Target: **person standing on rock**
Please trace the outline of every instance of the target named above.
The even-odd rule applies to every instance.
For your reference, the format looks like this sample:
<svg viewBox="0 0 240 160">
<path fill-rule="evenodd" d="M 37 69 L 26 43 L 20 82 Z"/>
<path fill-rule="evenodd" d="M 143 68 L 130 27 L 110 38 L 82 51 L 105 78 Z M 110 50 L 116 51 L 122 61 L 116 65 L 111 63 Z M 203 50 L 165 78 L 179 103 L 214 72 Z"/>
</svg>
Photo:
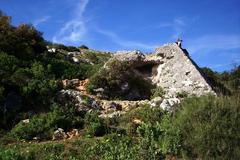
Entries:
<svg viewBox="0 0 240 160">
<path fill-rule="evenodd" d="M 182 48 L 182 43 L 183 39 L 182 41 L 179 37 L 176 42 L 177 45 L 181 48 Z"/>
</svg>

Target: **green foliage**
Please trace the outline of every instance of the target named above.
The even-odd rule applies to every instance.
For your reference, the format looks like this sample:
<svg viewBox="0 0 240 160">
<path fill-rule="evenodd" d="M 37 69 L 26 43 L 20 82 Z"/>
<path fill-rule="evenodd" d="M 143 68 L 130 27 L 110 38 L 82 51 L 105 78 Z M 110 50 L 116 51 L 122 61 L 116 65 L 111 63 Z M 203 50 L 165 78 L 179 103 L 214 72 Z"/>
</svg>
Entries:
<svg viewBox="0 0 240 160">
<path fill-rule="evenodd" d="M 123 160 L 127 159 L 129 160 L 133 159 L 137 159 L 137 150 L 135 146 L 134 148 L 134 144 L 130 137 L 122 136 L 116 134 L 112 134 L 105 137 L 104 138 L 102 141 L 97 141 L 91 149 L 90 147 L 90 156 L 87 158 L 89 159 L 93 158 L 105 160 L 117 160 L 115 159 Z"/>
<path fill-rule="evenodd" d="M 152 92 L 151 99 L 154 99 L 156 97 L 163 97 L 165 93 L 164 89 L 161 87 L 159 86 L 155 88 L 150 91 Z"/>
<path fill-rule="evenodd" d="M 1 29 L 0 38 L 1 39 L 0 46 L 0 51 L 2 51 L 15 56 L 19 58 L 20 59 L 31 59 L 36 55 L 40 54 L 41 53 L 46 49 L 44 40 L 42 37 L 42 33 L 36 30 L 33 26 L 25 24 L 20 25 L 16 27 L 14 27 L 10 24 L 11 22 L 11 18 L 2 14 L 0 16 L 0 31 Z"/>
<path fill-rule="evenodd" d="M 83 60 L 84 61 L 88 60 L 90 62 L 94 64 L 99 64 L 103 65 L 111 56 L 110 54 L 98 52 L 88 51 L 86 52 L 85 52 L 81 54 L 80 54 L 79 58 Z"/>
<path fill-rule="evenodd" d="M 50 43 L 47 45 L 51 48 L 55 48 L 59 50 L 62 50 L 70 52 L 79 52 L 79 49 L 77 47 L 73 46 L 66 46 L 62 44 L 52 44 L 51 42 L 47 42 Z"/>
<path fill-rule="evenodd" d="M 1 52 L 0 53 L 0 75 L 3 76 L 3 77 L 11 74 L 16 70 L 17 66 L 19 63 L 18 59 L 16 57 L 9 55 L 5 54 L 7 53 Z"/>
<path fill-rule="evenodd" d="M 20 140 L 32 140 L 33 137 L 39 136 L 42 138 L 47 139 L 51 138 L 52 135 L 54 130 L 58 128 L 62 128 L 66 130 L 70 129 L 71 128 L 82 128 L 83 124 L 83 119 L 78 114 L 75 110 L 77 109 L 71 108 L 65 109 L 55 108 L 53 111 L 48 113 L 36 115 L 31 118 L 30 119 L 29 123 L 25 123 L 21 122 L 14 127 L 11 131 L 10 136 L 11 136 Z"/>
<path fill-rule="evenodd" d="M 78 48 L 81 49 L 89 49 L 86 45 L 82 45 Z"/>
<path fill-rule="evenodd" d="M 0 160 L 25 160 L 25 159 L 20 153 L 15 150 L 9 149 L 5 150 L 0 148 Z"/>
<path fill-rule="evenodd" d="M 62 160 L 62 152 L 64 151 L 65 147 L 63 144 L 52 144 L 46 143 L 48 144 L 41 144 L 37 145 L 33 144 L 29 146 L 29 145 L 24 146 L 19 146 L 15 145 L 11 148 L 5 148 L 7 149 L 2 148 L 0 151 L 0 160 L 16 160 L 33 160 L 37 159 L 46 160 Z M 22 149 L 23 148 L 25 149 Z"/>
<path fill-rule="evenodd" d="M 179 98 L 186 98 L 188 95 L 188 93 L 184 91 L 182 92 L 178 92 L 176 96 Z"/>
<path fill-rule="evenodd" d="M 91 77 L 87 87 L 87 91 L 92 94 L 96 94 L 93 90 L 99 88 L 104 88 L 103 97 L 105 97 L 111 99 L 125 99 L 130 100 L 147 99 L 150 97 L 151 93 L 151 91 L 150 91 L 152 87 L 151 83 L 144 79 L 140 76 L 135 74 L 133 70 L 132 70 L 127 62 L 122 62 L 117 60 L 113 60 L 109 62 L 108 61 L 107 67 L 102 69 Z M 127 85 L 126 89 L 122 89 L 124 85 Z"/>
<path fill-rule="evenodd" d="M 99 117 L 99 113 L 94 111 L 90 111 L 92 112 L 88 112 L 85 116 L 84 123 L 85 121 L 84 126 L 86 131 L 86 135 L 91 137 L 96 136 L 101 136 L 105 133 L 106 129 L 106 127 L 104 123 L 104 120 L 103 119 Z"/>
<path fill-rule="evenodd" d="M 216 93 L 220 95 L 230 95 L 231 93 L 231 91 L 226 86 L 223 82 L 221 76 L 221 74 L 217 74 L 219 73 L 213 71 L 209 68 L 206 67 L 201 69 L 204 74 L 211 85 Z M 229 75 L 225 75 L 223 76 L 230 77 L 230 75 Z M 226 74 L 228 74 L 227 72 Z"/>
<path fill-rule="evenodd" d="M 240 128 L 239 129 L 240 123 L 240 104 L 239 99 L 231 98 L 224 98 L 226 97 L 219 98 L 208 96 L 204 96 L 199 98 L 189 98 L 184 101 L 181 105 L 181 109 L 177 112 L 176 117 L 174 120 L 175 128 L 179 128 L 182 136 L 182 148 L 184 153 L 189 157 L 195 157 L 205 159 L 237 159 L 240 155 L 240 151 L 239 144 L 240 138 L 239 134 Z"/>
<path fill-rule="evenodd" d="M 138 108 L 131 110 L 122 116 L 121 119 L 122 122 L 120 123 L 126 123 L 132 121 L 135 117 L 135 119 L 139 119 L 145 123 L 151 123 L 160 122 L 162 118 L 165 113 L 164 112 L 161 108 L 152 108 L 148 105 L 140 105 L 142 106 L 138 106 Z"/>
</svg>

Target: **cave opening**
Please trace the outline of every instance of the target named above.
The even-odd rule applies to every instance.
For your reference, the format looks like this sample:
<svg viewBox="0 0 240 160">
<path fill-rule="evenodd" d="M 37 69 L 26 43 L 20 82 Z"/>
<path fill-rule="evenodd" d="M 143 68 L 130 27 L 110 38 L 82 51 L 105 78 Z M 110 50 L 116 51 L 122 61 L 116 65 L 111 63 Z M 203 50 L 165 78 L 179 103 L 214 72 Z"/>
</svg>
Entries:
<svg viewBox="0 0 240 160">
<path fill-rule="evenodd" d="M 146 63 L 144 64 L 139 66 L 135 68 L 136 71 L 141 74 L 144 78 L 148 78 L 148 79 L 153 77 L 153 76 L 157 75 L 157 70 L 158 64 L 154 63 Z"/>
</svg>

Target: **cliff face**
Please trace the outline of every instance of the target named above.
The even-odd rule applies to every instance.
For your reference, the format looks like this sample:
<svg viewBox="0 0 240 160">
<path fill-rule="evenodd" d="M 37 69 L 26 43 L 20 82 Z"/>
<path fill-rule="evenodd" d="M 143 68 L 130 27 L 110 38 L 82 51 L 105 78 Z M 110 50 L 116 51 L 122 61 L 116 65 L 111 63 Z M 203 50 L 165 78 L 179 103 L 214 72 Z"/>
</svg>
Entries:
<svg viewBox="0 0 240 160">
<path fill-rule="evenodd" d="M 199 68 L 193 60 L 189 57 L 188 52 L 184 49 L 180 48 L 177 44 L 173 43 L 173 44 L 164 45 L 156 49 L 155 53 L 144 55 L 137 51 L 133 52 L 117 54 L 113 57 L 121 61 L 126 61 L 131 63 L 133 68 L 135 68 L 136 72 L 140 74 L 144 77 L 152 81 L 152 83 L 162 87 L 166 92 L 165 98 L 176 97 L 177 94 L 186 93 L 192 95 L 196 95 L 198 96 L 206 94 L 215 94 L 215 93 L 204 77 L 200 72 Z"/>
</svg>

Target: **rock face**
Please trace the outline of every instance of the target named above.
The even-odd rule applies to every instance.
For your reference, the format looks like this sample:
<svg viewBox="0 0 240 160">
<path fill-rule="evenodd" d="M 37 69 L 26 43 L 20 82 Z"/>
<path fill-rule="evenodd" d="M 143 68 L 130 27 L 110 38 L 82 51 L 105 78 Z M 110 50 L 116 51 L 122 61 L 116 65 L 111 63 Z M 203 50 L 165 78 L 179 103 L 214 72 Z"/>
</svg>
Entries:
<svg viewBox="0 0 240 160">
<path fill-rule="evenodd" d="M 159 86 L 163 87 L 169 97 L 175 97 L 177 93 L 180 93 L 185 92 L 191 94 L 197 95 L 197 96 L 210 93 L 211 94 L 215 94 L 211 87 L 200 72 L 198 67 L 189 56 L 187 51 L 183 49 L 182 49 L 176 44 L 168 44 L 170 45 L 163 46 L 156 49 L 155 54 L 152 55 L 156 57 L 161 57 L 161 59 L 162 63 L 158 65 L 157 70 L 157 75 L 153 76 L 152 79 L 153 83 L 157 84 Z"/>
<path fill-rule="evenodd" d="M 122 61 L 130 62 L 133 68 L 135 68 L 136 72 L 140 74 L 146 78 L 151 79 L 152 83 L 162 87 L 166 93 L 165 98 L 177 97 L 178 94 L 185 93 L 198 96 L 206 94 L 215 94 L 211 87 L 201 73 L 198 66 L 196 64 L 189 56 L 187 50 L 180 48 L 177 44 L 173 43 L 174 44 L 168 44 L 160 47 L 156 49 L 155 53 L 151 54 L 143 55 L 141 52 L 137 51 L 116 54 L 113 58 Z"/>
</svg>

